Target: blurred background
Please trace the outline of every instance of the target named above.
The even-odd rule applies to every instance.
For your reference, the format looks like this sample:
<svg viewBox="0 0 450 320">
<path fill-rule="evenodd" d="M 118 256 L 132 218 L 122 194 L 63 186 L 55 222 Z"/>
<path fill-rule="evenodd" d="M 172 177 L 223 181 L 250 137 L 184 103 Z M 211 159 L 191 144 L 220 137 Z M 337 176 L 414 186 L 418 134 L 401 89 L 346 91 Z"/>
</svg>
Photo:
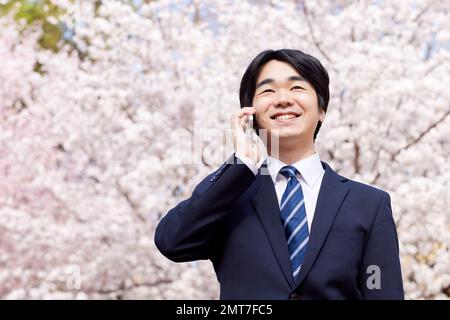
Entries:
<svg viewBox="0 0 450 320">
<path fill-rule="evenodd" d="M 262 50 L 286 48 L 299 49 L 317 57 L 329 71 L 331 96 L 326 120 L 316 140 L 318 155 L 342 175 L 386 190 L 391 194 L 393 211 L 398 230 L 406 299 L 449 299 L 450 295 L 450 2 L 433 0 L 316 1 L 122 0 L 0 0 L 0 299 L 218 299 L 218 285 L 210 261 L 177 264 L 168 261 L 156 249 L 153 241 L 155 225 L 168 210 L 190 195 L 194 186 L 231 154 L 223 142 L 231 114 L 239 108 L 238 90 L 241 77 L 250 61 Z"/>
</svg>

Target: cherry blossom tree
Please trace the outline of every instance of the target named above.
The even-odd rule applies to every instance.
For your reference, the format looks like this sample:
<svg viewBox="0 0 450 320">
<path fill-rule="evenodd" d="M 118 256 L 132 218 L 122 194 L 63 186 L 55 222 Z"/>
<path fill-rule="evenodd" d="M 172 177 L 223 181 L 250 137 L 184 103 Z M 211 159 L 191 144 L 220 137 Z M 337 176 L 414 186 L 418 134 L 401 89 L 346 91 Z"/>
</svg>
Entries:
<svg viewBox="0 0 450 320">
<path fill-rule="evenodd" d="M 318 57 L 330 72 L 331 98 L 325 122 L 315 142 L 319 155 L 341 174 L 386 190 L 391 194 L 394 216 L 397 224 L 406 297 L 416 299 L 447 299 L 450 295 L 449 237 L 450 167 L 449 163 L 450 109 L 450 77 L 448 4 L 437 1 L 321 1 L 320 6 L 310 1 L 261 2 L 183 1 L 106 1 L 99 4 L 75 1 L 51 0 L 65 10 L 60 20 L 74 31 L 73 46 L 64 44 L 58 52 L 47 51 L 35 45 L 40 33 L 35 28 L 19 36 L 19 26 L 10 17 L 0 17 L 0 170 L 0 298 L 138 298 L 153 299 L 218 298 L 218 287 L 211 264 L 207 261 L 179 264 L 170 263 L 156 249 L 153 242 L 154 229 L 159 219 L 172 207 L 189 196 L 196 184 L 230 155 L 226 136 L 231 113 L 239 107 L 238 92 L 240 78 L 251 59 L 262 50 L 273 48 L 297 48 Z"/>
</svg>

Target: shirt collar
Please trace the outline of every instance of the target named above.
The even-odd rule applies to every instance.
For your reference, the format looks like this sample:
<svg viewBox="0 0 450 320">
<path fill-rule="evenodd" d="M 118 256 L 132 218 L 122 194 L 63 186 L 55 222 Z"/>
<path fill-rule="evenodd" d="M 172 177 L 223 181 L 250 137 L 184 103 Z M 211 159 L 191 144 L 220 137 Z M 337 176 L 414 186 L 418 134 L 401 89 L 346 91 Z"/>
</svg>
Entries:
<svg viewBox="0 0 450 320">
<path fill-rule="evenodd" d="M 299 172 L 301 176 L 307 184 L 308 186 L 312 188 L 318 179 L 324 172 L 318 153 L 314 153 L 314 154 L 293 164 L 292 164 Z M 281 168 L 287 165 L 278 159 L 268 156 L 267 157 L 267 167 L 274 184 L 281 176 L 279 172 Z"/>
</svg>

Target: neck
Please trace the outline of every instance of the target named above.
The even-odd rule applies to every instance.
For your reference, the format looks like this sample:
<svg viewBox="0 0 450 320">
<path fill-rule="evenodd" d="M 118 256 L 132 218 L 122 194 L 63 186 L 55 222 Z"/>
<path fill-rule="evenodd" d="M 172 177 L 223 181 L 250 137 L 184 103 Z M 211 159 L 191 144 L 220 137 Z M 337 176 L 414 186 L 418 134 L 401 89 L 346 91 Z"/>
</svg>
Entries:
<svg viewBox="0 0 450 320">
<path fill-rule="evenodd" d="M 290 165 L 308 157 L 315 153 L 314 144 L 312 140 L 305 143 L 304 141 L 300 142 L 297 140 L 284 139 L 280 139 L 278 149 L 278 153 L 275 147 L 273 151 L 270 145 L 267 146 L 268 153 L 270 156 L 278 159 L 284 163 Z"/>
</svg>

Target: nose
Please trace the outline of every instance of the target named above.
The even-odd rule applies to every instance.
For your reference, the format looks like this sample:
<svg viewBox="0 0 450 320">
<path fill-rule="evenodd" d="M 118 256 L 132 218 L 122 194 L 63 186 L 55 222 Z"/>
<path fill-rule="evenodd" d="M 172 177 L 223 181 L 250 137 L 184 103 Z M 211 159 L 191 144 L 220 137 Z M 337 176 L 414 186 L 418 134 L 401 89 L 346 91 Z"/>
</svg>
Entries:
<svg viewBox="0 0 450 320">
<path fill-rule="evenodd" d="M 276 108 L 277 107 L 287 107 L 292 106 L 294 102 L 293 101 L 290 95 L 290 92 L 286 92 L 286 90 L 279 90 L 274 104 Z"/>
</svg>

